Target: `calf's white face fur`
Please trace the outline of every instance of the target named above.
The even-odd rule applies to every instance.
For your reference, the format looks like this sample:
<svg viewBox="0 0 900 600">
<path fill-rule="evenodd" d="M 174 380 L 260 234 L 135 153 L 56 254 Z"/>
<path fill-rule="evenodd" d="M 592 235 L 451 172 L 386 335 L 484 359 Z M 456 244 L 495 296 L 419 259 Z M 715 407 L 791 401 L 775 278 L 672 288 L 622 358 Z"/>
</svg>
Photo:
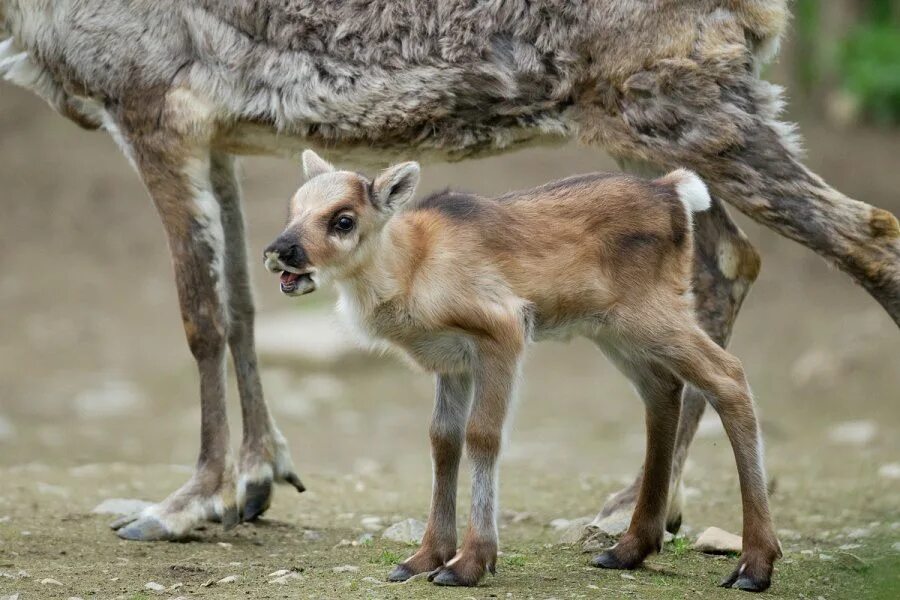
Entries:
<svg viewBox="0 0 900 600">
<path fill-rule="evenodd" d="M 266 267 L 281 272 L 281 289 L 289 294 L 307 293 L 327 279 L 337 283 L 342 310 L 367 340 L 396 350 L 437 377 L 436 407 L 431 432 L 434 473 L 432 512 L 421 549 L 392 572 L 389 578 L 399 581 L 428 570 L 436 584 L 473 585 L 495 565 L 497 553 L 497 468 L 504 427 L 524 349 L 530 340 L 554 336 L 582 335 L 594 341 L 635 384 L 648 410 L 648 457 L 630 530 L 615 547 L 597 557 L 596 566 L 631 569 L 660 547 L 668 504 L 667 498 L 683 381 L 707 393 L 734 439 L 741 480 L 747 483 L 749 529 L 757 532 L 744 554 L 757 570 L 769 568 L 779 551 L 768 509 L 753 402 L 739 362 L 713 342 L 697 324 L 690 287 L 693 254 L 692 213 L 711 206 L 705 184 L 694 174 L 681 168 L 653 181 L 629 176 L 597 173 L 573 177 L 491 200 L 448 190 L 411 203 L 419 177 L 419 165 L 409 162 L 390 167 L 371 181 L 362 174 L 337 170 L 309 150 L 302 156 L 307 180 L 291 200 L 287 227 L 266 251 Z M 455 525 L 456 473 L 464 441 L 474 469 L 471 517 L 465 539 L 457 552 Z"/>
</svg>

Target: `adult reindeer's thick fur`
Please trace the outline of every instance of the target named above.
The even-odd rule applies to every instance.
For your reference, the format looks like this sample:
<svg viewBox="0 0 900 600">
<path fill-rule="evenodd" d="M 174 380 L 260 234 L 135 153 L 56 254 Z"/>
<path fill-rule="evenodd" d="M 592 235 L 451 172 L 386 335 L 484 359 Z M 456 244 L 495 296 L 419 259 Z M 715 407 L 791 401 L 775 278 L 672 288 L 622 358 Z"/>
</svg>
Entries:
<svg viewBox="0 0 900 600">
<path fill-rule="evenodd" d="M 395 153 L 463 158 L 571 136 L 607 148 L 626 168 L 657 174 L 683 165 L 700 173 L 714 194 L 712 209 L 697 216 L 694 285 L 701 324 L 719 344 L 725 345 L 736 313 L 759 269 L 759 257 L 725 212 L 721 200 L 821 254 L 857 280 L 900 323 L 900 229 L 893 215 L 841 195 L 801 165 L 790 128 L 777 120 L 779 90 L 757 78 L 761 64 L 773 55 L 787 22 L 786 0 L 587 0 L 579 3 L 559 0 L 375 0 L 364 2 L 317 0 L 0 0 L 0 71 L 8 80 L 35 90 L 57 110 L 87 128 L 102 126 L 116 138 L 145 181 L 168 232 L 187 337 L 200 369 L 203 410 L 202 449 L 197 475 L 182 489 L 119 533 L 138 540 L 181 537 L 203 517 L 253 518 L 268 506 L 272 480 L 296 481 L 286 448 L 263 403 L 253 346 L 253 315 L 244 262 L 243 227 L 231 154 L 291 153 L 311 143 L 340 154 L 355 150 L 368 157 Z M 241 457 L 231 461 L 224 410 L 224 354 L 229 347 L 235 360 L 245 425 Z M 677 491 L 684 457 L 704 406 L 703 395 L 690 388 L 685 395 L 671 484 Z M 608 504 L 605 511 L 633 508 L 639 481 Z M 680 510 L 676 493 L 670 508 L 669 528 L 678 528 Z"/>
<path fill-rule="evenodd" d="M 437 584 L 474 586 L 487 570 L 494 571 L 498 549 L 497 512 L 499 455 L 506 416 L 526 344 L 532 339 L 584 337 L 594 341 L 634 383 L 647 407 L 647 463 L 630 528 L 617 545 L 594 559 L 595 566 L 607 568 L 634 568 L 662 544 L 683 380 L 708 393 L 732 441 L 741 483 L 745 515 L 743 556 L 726 585 L 758 591 L 768 588 L 774 559 L 781 554 L 769 513 L 757 420 L 740 363 L 708 338 L 697 323 L 690 286 L 693 251 L 692 213 L 710 208 L 710 198 L 703 182 L 690 171 L 678 170 L 652 182 L 621 175 L 593 174 L 578 176 L 491 200 L 454 192 L 436 194 L 406 208 L 419 180 L 418 164 L 403 162 L 370 181 L 357 173 L 338 171 L 310 152 L 303 156 L 308 181 L 291 199 L 287 228 L 265 251 L 267 268 L 281 274 L 281 290 L 291 295 L 312 292 L 323 279 L 336 282 L 340 309 L 368 342 L 395 350 L 437 375 L 437 404 L 431 430 L 434 479 L 431 517 L 420 550 L 390 573 L 389 580 L 403 580 L 426 571 Z M 455 510 L 457 472 L 463 439 L 473 466 L 472 505 L 468 530 L 457 552 Z"/>
</svg>

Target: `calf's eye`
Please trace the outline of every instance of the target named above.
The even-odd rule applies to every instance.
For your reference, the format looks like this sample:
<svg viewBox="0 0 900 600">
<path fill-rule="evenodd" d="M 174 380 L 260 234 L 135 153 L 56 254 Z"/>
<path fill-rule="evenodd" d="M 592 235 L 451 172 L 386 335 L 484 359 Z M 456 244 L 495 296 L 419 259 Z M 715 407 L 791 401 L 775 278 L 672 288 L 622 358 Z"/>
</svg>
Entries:
<svg viewBox="0 0 900 600">
<path fill-rule="evenodd" d="M 355 226 L 355 222 L 353 218 L 349 216 L 345 215 L 338 218 L 334 226 L 335 230 L 339 232 L 346 233 L 352 231 Z"/>
</svg>

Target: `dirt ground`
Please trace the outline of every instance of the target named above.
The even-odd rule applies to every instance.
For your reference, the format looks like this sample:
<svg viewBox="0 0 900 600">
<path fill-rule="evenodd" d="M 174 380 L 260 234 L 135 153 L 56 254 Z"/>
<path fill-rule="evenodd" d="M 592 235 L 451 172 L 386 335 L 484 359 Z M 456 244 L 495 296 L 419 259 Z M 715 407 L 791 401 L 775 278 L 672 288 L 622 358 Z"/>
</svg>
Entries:
<svg viewBox="0 0 900 600">
<path fill-rule="evenodd" d="M 437 589 L 421 579 L 397 586 L 382 583 L 390 565 L 412 549 L 380 538 L 380 528 L 403 518 L 425 519 L 430 486 L 427 427 L 431 406 L 430 379 L 387 359 L 360 360 L 345 369 L 262 359 L 268 397 L 309 491 L 302 495 L 281 489 L 266 520 L 225 533 L 212 523 L 188 543 L 123 543 L 106 527 L 111 518 L 90 513 L 106 497 L 160 499 L 186 479 L 198 447 L 199 411 L 195 370 L 183 339 L 162 228 L 135 174 L 105 135 L 81 132 L 24 91 L 0 86 L 0 578 L 0 598 L 156 598 L 144 585 L 154 581 L 167 589 L 159 597 L 220 598 L 734 598 L 741 593 L 714 587 L 736 560 L 697 554 L 679 539 L 630 575 L 594 570 L 578 545 L 559 544 L 551 520 L 589 516 L 639 468 L 643 450 L 642 409 L 623 378 L 588 344 L 543 344 L 530 351 L 520 403 L 501 471 L 502 555 L 497 574 L 475 589 Z M 772 506 L 785 550 L 769 595 L 779 598 L 900 597 L 900 337 L 894 324 L 867 295 L 807 251 L 741 218 L 741 224 L 763 254 L 763 271 L 738 320 L 732 348 L 743 360 L 760 405 L 770 474 L 775 483 Z M 900 135 L 895 131 L 837 131 L 803 121 L 811 165 L 840 190 L 900 214 Z M 423 192 L 450 184 L 487 194 L 527 186 L 574 173 L 615 167 L 597 151 L 571 146 L 452 165 L 425 166 Z M 736 475 L 727 441 L 715 419 L 705 419 L 688 464 L 684 534 L 689 541 L 710 524 L 739 533 L 740 513 Z M 297 163 L 254 158 L 243 163 L 251 255 L 255 257 L 280 227 L 287 198 L 301 179 Z M 261 320 L 321 303 L 322 299 L 285 299 L 259 263 L 253 264 Z M 284 568 L 299 574 L 281 586 L 268 574 Z M 467 516 L 468 480 L 463 478 L 460 523 Z M 239 440 L 239 413 L 232 394 L 232 434 Z M 373 540 L 353 545 L 365 531 L 375 528 Z M 237 581 L 203 586 L 234 574 Z"/>
</svg>

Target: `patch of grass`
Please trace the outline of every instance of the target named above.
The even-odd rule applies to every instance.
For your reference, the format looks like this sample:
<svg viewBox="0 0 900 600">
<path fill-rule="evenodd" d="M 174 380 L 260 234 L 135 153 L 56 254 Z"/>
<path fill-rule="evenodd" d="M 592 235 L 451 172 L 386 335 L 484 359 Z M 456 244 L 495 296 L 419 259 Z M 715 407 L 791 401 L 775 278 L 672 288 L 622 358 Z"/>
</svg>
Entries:
<svg viewBox="0 0 900 600">
<path fill-rule="evenodd" d="M 504 562 L 508 565 L 518 567 L 524 567 L 526 564 L 526 557 L 521 554 L 512 554 L 510 555 L 504 556 Z"/>
<path fill-rule="evenodd" d="M 686 553 L 690 551 L 690 542 L 687 538 L 682 536 L 683 537 L 675 537 L 669 545 L 671 553 L 676 557 L 685 555 Z"/>
<path fill-rule="evenodd" d="M 384 566 L 391 566 L 400 562 L 404 559 L 404 556 L 397 552 L 391 550 L 385 549 L 381 553 L 376 559 L 377 563 Z"/>
</svg>

